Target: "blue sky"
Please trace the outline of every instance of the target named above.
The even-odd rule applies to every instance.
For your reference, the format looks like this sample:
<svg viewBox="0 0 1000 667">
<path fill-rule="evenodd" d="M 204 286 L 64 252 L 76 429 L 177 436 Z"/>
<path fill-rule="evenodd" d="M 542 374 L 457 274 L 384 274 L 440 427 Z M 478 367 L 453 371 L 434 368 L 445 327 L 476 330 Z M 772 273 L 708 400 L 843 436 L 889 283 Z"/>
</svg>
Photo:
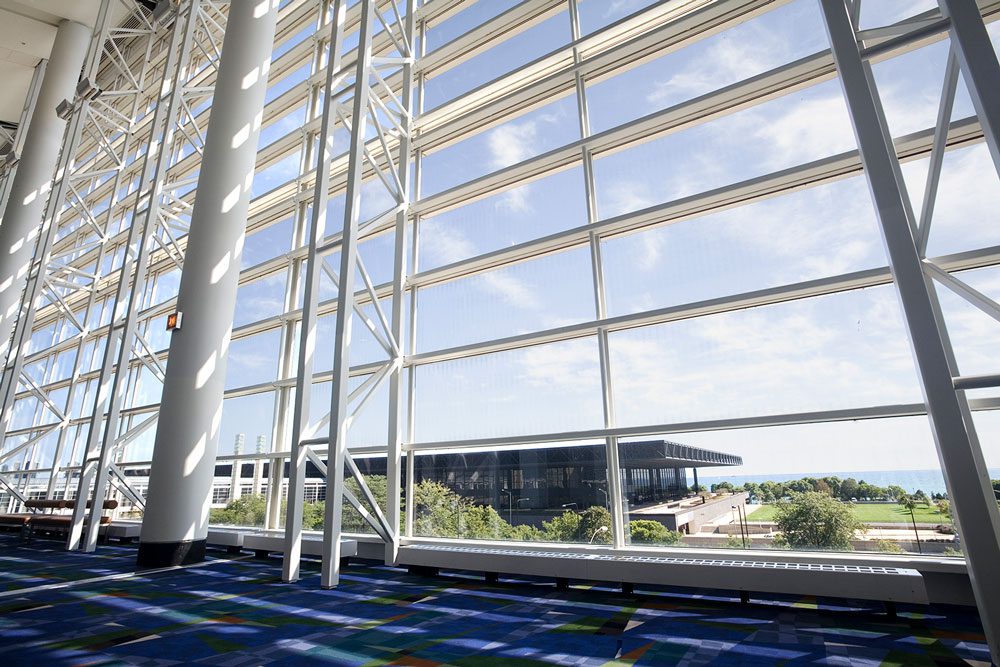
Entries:
<svg viewBox="0 0 1000 667">
<path fill-rule="evenodd" d="M 894 290 L 881 287 L 615 333 L 610 338 L 613 392 L 619 425 L 638 425 L 919 402 L 920 393 Z M 608 240 L 602 245 L 609 315 L 621 315 L 886 265 L 885 257 L 864 177 L 855 177 L 742 207 Z M 594 159 L 599 220 L 853 149 L 855 144 L 838 80 L 792 92 L 741 112 Z M 420 367 L 416 373 L 416 441 L 506 436 L 601 427 L 603 422 L 596 338 L 586 338 Z M 827 48 L 826 35 L 815 0 L 798 0 L 730 30 L 587 87 L 592 132 L 602 131 Z M 595 319 L 589 249 L 576 248 L 422 290 L 418 296 L 417 351 L 428 351 Z M 733 474 L 934 468 L 938 464 L 925 417 L 669 436 L 676 441 L 744 456 L 745 464 Z M 421 271 L 587 223 L 582 171 L 576 167 L 422 220 L 418 250 Z M 425 157 L 422 190 L 426 196 L 580 138 L 575 97 L 566 96 Z M 984 144 L 948 153 L 930 239 L 930 256 L 1000 244 L 1000 184 Z M 874 67 L 891 130 L 897 136 L 933 125 L 948 46 L 941 42 Z M 429 81 L 424 104 L 431 108 L 569 42 L 569 18 L 564 11 Z M 962 374 L 998 372 L 997 322 L 947 292 L 940 294 Z M 273 331 L 231 344 L 228 386 L 232 388 L 272 380 L 277 374 L 279 335 Z M 236 433 L 270 435 L 274 397 L 270 393 L 226 401 L 219 453 L 230 452 Z M 278 314 L 284 309 L 284 272 L 241 287 L 236 326 Z M 290 249 L 290 219 L 246 237 L 244 267 L 260 263 Z M 514 2 L 481 0 L 428 33 L 431 50 Z M 586 34 L 644 6 L 649 2 L 585 0 L 580 17 Z M 928 1 L 867 0 L 862 25 L 876 26 L 935 6 Z M 354 444 L 384 443 L 386 394 L 383 389 L 350 432 Z M 362 254 L 376 284 L 391 277 L 392 237 L 386 236 L 363 243 Z M 1000 466 L 1000 415 L 975 415 L 989 465 Z M 256 175 L 254 194 L 266 192 L 297 174 L 297 154 Z M 961 277 L 985 293 L 1000 299 L 1000 270 L 984 268 Z M 904 165 L 909 193 L 919 211 L 927 161 Z M 358 321 L 356 364 L 386 356 Z M 295 113 L 265 131 L 262 146 L 302 123 Z M 953 118 L 971 115 L 969 96 L 961 84 Z M 371 214 L 386 200 L 371 183 L 365 194 Z M 333 317 L 322 320 L 320 340 L 333 342 Z M 331 216 L 343 215 L 343 198 L 331 202 Z M 271 98 L 294 82 L 294 78 L 274 84 Z M 314 406 L 328 402 L 328 390 L 314 393 Z M 322 299 L 336 294 L 327 284 Z"/>
</svg>

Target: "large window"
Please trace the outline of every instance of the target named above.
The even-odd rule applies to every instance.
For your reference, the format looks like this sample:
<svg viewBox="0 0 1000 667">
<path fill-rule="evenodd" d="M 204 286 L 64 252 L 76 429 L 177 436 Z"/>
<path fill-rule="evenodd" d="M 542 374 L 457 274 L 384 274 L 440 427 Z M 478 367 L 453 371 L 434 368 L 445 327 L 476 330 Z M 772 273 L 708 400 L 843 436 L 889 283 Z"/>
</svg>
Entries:
<svg viewBox="0 0 1000 667">
<path fill-rule="evenodd" d="M 363 170 L 359 219 L 379 228 L 358 243 L 368 274 L 359 274 L 348 367 L 334 368 L 340 253 L 330 252 L 321 275 L 309 421 L 327 435 L 333 379 L 346 372 L 353 405 L 365 408 L 350 424 L 347 441 L 380 504 L 387 503 L 389 424 L 400 432 L 413 482 L 401 471 L 405 538 L 616 544 L 623 548 L 779 548 L 958 554 L 953 518 L 867 180 L 817 2 L 657 3 L 653 2 L 433 0 L 420 9 L 410 197 L 403 240 L 378 215 L 392 204 L 379 172 Z M 110 429 L 122 443 L 118 463 L 147 472 L 171 339 L 164 322 L 176 305 L 189 212 L 201 163 L 192 124 L 174 148 L 165 182 L 178 184 L 173 227 L 159 236 L 143 279 L 137 327 L 145 342 L 127 353 L 120 422 L 107 426 L 99 385 L 113 376 L 104 363 L 129 228 L 141 210 L 138 182 L 150 128 L 140 123 L 121 178 L 104 177 L 79 190 L 59 210 L 53 251 L 69 265 L 43 292 L 23 347 L 23 374 L 7 410 L 0 467 L 24 494 L 75 493 L 85 449 Z M 226 396 L 216 425 L 219 458 L 212 498 L 217 522 L 280 527 L 292 430 L 325 62 L 316 12 L 293 0 L 282 9 L 258 149 L 227 368 Z M 986 299 L 1000 299 L 1000 179 L 961 78 L 951 116 L 955 137 L 945 154 L 924 256 Z M 943 32 L 880 53 L 871 63 L 913 208 L 921 218 L 944 71 L 951 43 Z M 961 376 L 999 373 L 996 316 L 937 281 L 935 291 Z M 350 131 L 336 119 L 324 243 L 334 243 L 343 229 Z M 1000 395 L 989 387 L 968 394 L 990 476 L 1000 479 Z M 864 29 L 936 12 L 936 2 L 864 2 L 860 21 Z M 802 538 L 792 518 L 800 511 L 846 515 L 847 532 L 825 542 Z M 400 381 L 382 382 L 385 361 L 394 355 L 378 332 L 396 304 L 402 307 Z M 321 528 L 325 483 L 312 467 L 306 485 L 310 529 Z M 77 162 L 119 168 L 91 138 L 77 148 Z M 356 54 L 358 5 L 350 3 L 345 64 Z M 374 88 L 385 105 L 402 93 L 400 75 Z M 352 532 L 373 532 L 359 513 L 348 509 L 344 525 Z M 148 98 L 162 85 L 162 70 L 149 71 Z M 205 97 L 190 112 L 204 121 L 212 107 Z M 992 6 L 986 16 L 994 42 L 1000 35 Z M 382 36 L 378 56 L 392 57 L 395 47 Z M 127 55 L 146 53 L 137 36 Z M 199 55 L 196 71 L 212 71 Z M 397 277 L 402 303 L 392 302 Z"/>
</svg>

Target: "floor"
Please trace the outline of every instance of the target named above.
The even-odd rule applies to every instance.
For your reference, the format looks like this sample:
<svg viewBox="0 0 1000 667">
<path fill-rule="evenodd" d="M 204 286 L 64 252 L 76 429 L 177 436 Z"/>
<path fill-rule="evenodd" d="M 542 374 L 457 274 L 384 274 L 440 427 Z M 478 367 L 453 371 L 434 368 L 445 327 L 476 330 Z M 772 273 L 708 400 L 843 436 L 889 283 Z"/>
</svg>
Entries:
<svg viewBox="0 0 1000 667">
<path fill-rule="evenodd" d="M 425 578 L 382 566 L 350 565 L 336 590 L 319 589 L 317 564 L 306 565 L 303 579 L 295 585 L 281 584 L 279 561 L 217 553 L 207 563 L 193 567 L 133 574 L 135 549 L 127 546 L 101 546 L 96 554 L 66 553 L 57 542 L 38 540 L 25 545 L 14 535 L 0 535 L 0 665 L 153 665 L 208 664 L 223 666 L 324 664 L 335 665 L 624 665 L 762 665 L 785 664 L 875 665 L 988 665 L 989 656 L 977 615 L 971 608 L 900 606 L 898 618 L 888 618 L 876 604 L 805 598 L 772 599 L 744 606 L 727 597 L 668 590 L 640 590 L 628 596 L 607 587 L 577 586 L 559 592 L 550 581 L 508 581 L 489 585 L 478 577 L 456 575 Z"/>
</svg>

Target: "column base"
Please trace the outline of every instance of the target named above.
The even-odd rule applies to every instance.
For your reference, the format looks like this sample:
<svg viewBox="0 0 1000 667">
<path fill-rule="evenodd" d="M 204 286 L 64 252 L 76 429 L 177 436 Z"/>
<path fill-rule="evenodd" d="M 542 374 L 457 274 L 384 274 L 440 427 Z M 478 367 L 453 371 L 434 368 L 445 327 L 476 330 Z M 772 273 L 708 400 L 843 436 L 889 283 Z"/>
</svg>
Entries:
<svg viewBox="0 0 1000 667">
<path fill-rule="evenodd" d="M 140 542 L 137 558 L 137 566 L 147 568 L 155 568 L 195 564 L 205 560 L 206 540 L 190 540 L 175 542 Z"/>
</svg>

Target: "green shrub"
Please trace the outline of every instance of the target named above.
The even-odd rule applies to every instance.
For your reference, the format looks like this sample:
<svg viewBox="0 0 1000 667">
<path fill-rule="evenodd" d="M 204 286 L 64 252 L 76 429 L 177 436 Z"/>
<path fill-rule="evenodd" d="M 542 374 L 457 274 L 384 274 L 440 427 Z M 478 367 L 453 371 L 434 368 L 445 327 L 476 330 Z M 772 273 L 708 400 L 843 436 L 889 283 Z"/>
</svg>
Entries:
<svg viewBox="0 0 1000 667">
<path fill-rule="evenodd" d="M 876 551 L 884 553 L 893 553 L 895 554 L 906 553 L 895 541 L 884 539 L 877 539 L 872 542 Z"/>
<path fill-rule="evenodd" d="M 629 530 L 632 544 L 673 545 L 681 541 L 682 533 L 671 530 L 659 522 L 652 520 L 634 520 L 629 522 Z"/>
</svg>

